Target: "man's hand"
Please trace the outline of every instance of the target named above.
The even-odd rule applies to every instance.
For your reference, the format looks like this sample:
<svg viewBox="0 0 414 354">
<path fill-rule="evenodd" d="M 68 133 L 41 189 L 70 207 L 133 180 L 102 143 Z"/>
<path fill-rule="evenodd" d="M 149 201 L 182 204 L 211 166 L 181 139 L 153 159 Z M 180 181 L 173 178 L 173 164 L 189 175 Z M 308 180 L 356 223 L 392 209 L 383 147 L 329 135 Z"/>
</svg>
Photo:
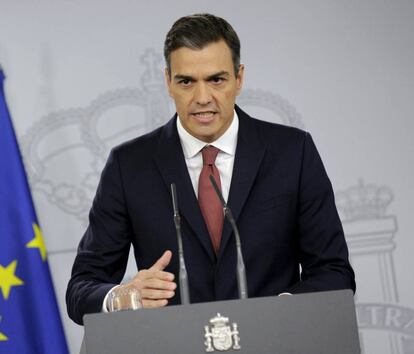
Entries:
<svg viewBox="0 0 414 354">
<path fill-rule="evenodd" d="M 168 250 L 148 269 L 145 269 L 138 272 L 131 282 L 122 285 L 113 290 L 115 293 L 119 288 L 119 291 L 126 290 L 132 288 L 138 289 L 141 299 L 141 303 L 144 308 L 153 308 L 166 306 L 168 303 L 168 299 L 172 298 L 175 294 L 176 284 L 174 281 L 174 274 L 163 271 L 171 261 L 172 252 Z"/>
</svg>

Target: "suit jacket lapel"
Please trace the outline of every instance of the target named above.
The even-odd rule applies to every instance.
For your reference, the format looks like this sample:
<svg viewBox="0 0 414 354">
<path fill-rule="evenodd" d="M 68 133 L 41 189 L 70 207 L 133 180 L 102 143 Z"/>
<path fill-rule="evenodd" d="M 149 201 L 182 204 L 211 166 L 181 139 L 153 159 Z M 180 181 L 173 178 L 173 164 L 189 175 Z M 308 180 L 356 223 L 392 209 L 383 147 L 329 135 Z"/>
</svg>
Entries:
<svg viewBox="0 0 414 354">
<path fill-rule="evenodd" d="M 157 151 L 154 155 L 155 162 L 160 171 L 169 191 L 172 182 L 176 184 L 180 212 L 182 217 L 186 219 L 213 262 L 215 259 L 215 255 L 207 229 L 197 201 L 185 161 L 176 126 L 176 115 L 163 127 Z M 174 214 L 171 208 L 171 217 Z M 184 233 L 183 237 L 187 237 Z"/>
<path fill-rule="evenodd" d="M 265 148 L 260 142 L 258 135 L 257 137 L 256 127 L 249 116 L 236 106 L 236 110 L 239 118 L 239 126 L 238 139 L 234 164 L 232 178 L 228 200 L 228 205 L 231 210 L 236 221 L 237 222 L 239 216 L 250 192 L 265 153 Z M 221 257 L 232 233 L 232 229 L 229 221 L 224 222 L 222 237 L 218 259 Z"/>
</svg>

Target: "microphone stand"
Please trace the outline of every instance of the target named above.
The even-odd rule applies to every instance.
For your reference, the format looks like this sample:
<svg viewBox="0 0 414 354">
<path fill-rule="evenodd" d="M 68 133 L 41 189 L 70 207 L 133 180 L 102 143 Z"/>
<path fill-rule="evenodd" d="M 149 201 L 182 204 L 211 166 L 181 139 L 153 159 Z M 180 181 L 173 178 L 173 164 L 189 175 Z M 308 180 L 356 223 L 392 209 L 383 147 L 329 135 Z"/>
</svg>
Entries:
<svg viewBox="0 0 414 354">
<path fill-rule="evenodd" d="M 224 199 L 220 190 L 213 176 L 210 174 L 209 178 L 213 186 L 216 193 L 222 204 L 224 213 L 231 225 L 235 236 L 236 249 L 237 255 L 237 280 L 239 296 L 240 299 L 248 299 L 247 285 L 246 274 L 244 262 L 241 248 L 241 244 L 239 232 L 231 211 Z"/>
<path fill-rule="evenodd" d="M 181 304 L 185 305 L 190 303 L 188 277 L 184 259 L 184 254 L 183 249 L 181 227 L 181 220 L 180 215 L 178 209 L 178 201 L 176 191 L 176 187 L 173 182 L 171 185 L 171 191 L 173 204 L 174 214 L 174 220 L 177 237 L 178 244 L 179 262 L 179 284 L 181 300 Z"/>
</svg>

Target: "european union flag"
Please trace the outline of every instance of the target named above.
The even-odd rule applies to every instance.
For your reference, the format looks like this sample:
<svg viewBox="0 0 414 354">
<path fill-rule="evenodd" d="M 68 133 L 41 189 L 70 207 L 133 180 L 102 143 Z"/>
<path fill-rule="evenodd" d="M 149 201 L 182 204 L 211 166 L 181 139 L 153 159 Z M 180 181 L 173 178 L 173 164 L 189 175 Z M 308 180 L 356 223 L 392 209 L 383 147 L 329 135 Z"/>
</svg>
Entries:
<svg viewBox="0 0 414 354">
<path fill-rule="evenodd" d="M 51 354 L 68 353 L 68 351 L 47 261 L 45 244 L 36 217 L 28 184 L 16 138 L 6 104 L 4 93 L 4 75 L 0 67 L 0 353 L 28 353 Z"/>
</svg>

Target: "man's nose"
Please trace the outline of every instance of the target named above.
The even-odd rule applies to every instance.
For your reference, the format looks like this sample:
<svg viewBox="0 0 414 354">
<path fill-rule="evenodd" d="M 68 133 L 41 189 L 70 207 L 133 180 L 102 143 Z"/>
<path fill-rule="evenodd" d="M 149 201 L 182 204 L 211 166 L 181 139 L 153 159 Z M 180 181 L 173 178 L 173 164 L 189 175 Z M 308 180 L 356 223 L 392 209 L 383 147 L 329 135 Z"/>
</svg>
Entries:
<svg viewBox="0 0 414 354">
<path fill-rule="evenodd" d="M 197 104 L 201 105 L 205 105 L 209 104 L 212 100 L 212 96 L 209 87 L 204 83 L 200 83 L 196 88 L 195 92 L 194 93 L 194 99 Z"/>
</svg>

